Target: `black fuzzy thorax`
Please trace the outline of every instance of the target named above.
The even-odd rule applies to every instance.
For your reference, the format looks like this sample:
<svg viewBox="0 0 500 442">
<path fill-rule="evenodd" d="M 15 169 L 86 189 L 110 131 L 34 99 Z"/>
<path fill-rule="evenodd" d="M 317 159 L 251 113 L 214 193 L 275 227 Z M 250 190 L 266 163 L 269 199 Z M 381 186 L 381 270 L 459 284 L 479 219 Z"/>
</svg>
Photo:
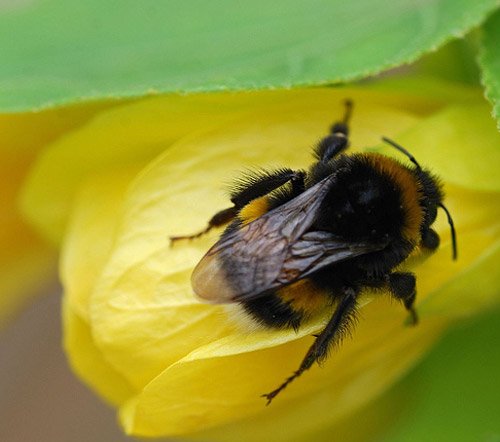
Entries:
<svg viewBox="0 0 500 442">
<path fill-rule="evenodd" d="M 330 173 L 336 176 L 335 181 L 324 200 L 312 229 L 328 231 L 351 241 L 378 239 L 385 237 L 396 237 L 400 235 L 405 215 L 402 205 L 402 191 L 387 174 L 383 174 L 376 170 L 365 155 L 356 155 L 350 156 L 342 155 L 335 161 L 329 163 L 326 170 L 330 169 Z M 310 186 L 323 179 L 325 169 L 318 173 L 314 167 L 310 177 Z"/>
<path fill-rule="evenodd" d="M 307 176 L 306 187 L 310 188 L 328 176 L 334 174 L 336 178 L 334 183 L 324 199 L 315 221 L 311 227 L 311 231 L 317 230 L 331 232 L 349 241 L 378 241 L 383 238 L 389 238 L 390 242 L 396 242 L 398 247 L 404 246 L 404 253 L 397 256 L 397 260 L 403 260 L 407 255 L 407 249 L 413 247 L 402 239 L 402 231 L 407 214 L 403 206 L 403 191 L 389 175 L 382 173 L 376 169 L 366 155 L 341 155 L 335 160 L 325 163 L 319 162 L 314 164 Z M 270 196 L 271 208 L 278 207 L 293 198 L 290 188 L 284 188 Z M 429 177 L 427 187 L 431 192 L 434 179 L 428 174 L 422 178 Z"/>
<path fill-rule="evenodd" d="M 379 286 L 384 276 L 406 259 L 416 245 L 404 238 L 402 232 L 406 215 L 403 203 L 403 189 L 399 187 L 390 175 L 382 173 L 376 169 L 366 155 L 343 155 L 327 164 L 317 164 L 312 167 L 310 175 L 310 185 L 314 185 L 328 175 L 334 173 L 337 179 L 324 200 L 312 229 L 329 231 L 350 241 L 378 241 L 387 239 L 388 244 L 383 250 L 358 257 L 345 262 L 339 262 L 313 276 L 315 282 L 322 286 L 335 287 L 340 291 L 347 286 Z"/>
</svg>

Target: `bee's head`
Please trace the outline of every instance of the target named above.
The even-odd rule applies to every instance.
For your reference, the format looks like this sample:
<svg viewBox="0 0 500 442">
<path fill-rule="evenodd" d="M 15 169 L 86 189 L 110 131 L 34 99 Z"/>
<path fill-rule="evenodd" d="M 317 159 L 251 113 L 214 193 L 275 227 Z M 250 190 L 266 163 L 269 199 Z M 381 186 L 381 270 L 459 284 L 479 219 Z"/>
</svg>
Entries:
<svg viewBox="0 0 500 442">
<path fill-rule="evenodd" d="M 433 176 L 429 171 L 416 166 L 414 171 L 416 178 L 421 186 L 422 196 L 421 201 L 419 202 L 424 212 L 424 219 L 422 223 L 422 230 L 428 230 L 435 220 L 437 216 L 437 209 L 442 205 L 443 197 L 442 186 L 437 177 Z"/>
<path fill-rule="evenodd" d="M 453 221 L 450 213 L 443 203 L 443 197 L 442 186 L 438 179 L 428 171 L 422 168 L 415 158 L 404 148 L 390 139 L 383 137 L 383 140 L 407 156 L 415 166 L 414 172 L 417 179 L 422 187 L 423 196 L 419 202 L 424 212 L 424 217 L 421 228 L 422 232 L 428 230 L 435 220 L 437 216 L 437 211 L 438 207 L 442 208 L 446 213 L 450 227 L 452 239 L 452 247 L 453 259 L 457 258 L 456 234 Z"/>
</svg>

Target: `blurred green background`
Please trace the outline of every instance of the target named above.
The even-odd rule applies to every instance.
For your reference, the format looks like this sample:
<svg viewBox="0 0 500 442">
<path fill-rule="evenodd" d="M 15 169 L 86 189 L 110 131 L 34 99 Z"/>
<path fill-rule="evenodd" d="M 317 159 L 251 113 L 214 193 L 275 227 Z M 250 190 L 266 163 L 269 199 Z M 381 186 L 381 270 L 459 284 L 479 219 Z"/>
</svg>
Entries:
<svg viewBox="0 0 500 442">
<path fill-rule="evenodd" d="M 441 342 L 401 383 L 393 388 L 401 388 L 407 393 L 402 416 L 381 440 L 387 442 L 426 441 L 478 441 L 491 442 L 500 441 L 500 309 L 486 313 L 481 317 L 459 325 L 448 333 Z"/>
</svg>

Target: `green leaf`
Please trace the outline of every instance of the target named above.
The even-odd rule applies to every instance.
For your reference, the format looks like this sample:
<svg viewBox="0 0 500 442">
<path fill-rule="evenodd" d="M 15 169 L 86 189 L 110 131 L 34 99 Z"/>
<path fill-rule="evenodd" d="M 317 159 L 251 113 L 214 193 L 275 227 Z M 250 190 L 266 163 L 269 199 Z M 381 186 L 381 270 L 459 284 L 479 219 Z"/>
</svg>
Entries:
<svg viewBox="0 0 500 442">
<path fill-rule="evenodd" d="M 433 50 L 453 37 L 460 36 L 481 22 L 498 4 L 497 0 L 429 0 L 422 2 L 411 0 L 388 1 L 384 0 L 254 0 L 250 2 L 191 0 L 89 0 L 78 2 L 59 0 L 27 0 L 7 3 L 0 16 L 0 109 L 12 111 L 43 107 L 88 99 L 137 96 L 155 92 L 214 91 L 224 89 L 248 89 L 320 84 L 361 78 L 414 60 L 426 51 Z"/>
<path fill-rule="evenodd" d="M 417 61 L 411 68 L 412 74 L 418 78 L 425 76 L 437 77 L 443 81 L 471 85 L 480 85 L 480 71 L 476 61 L 477 57 L 477 31 L 473 31 L 465 38 L 453 40 L 442 47 L 437 51 L 426 54 Z"/>
<path fill-rule="evenodd" d="M 486 89 L 486 96 L 493 105 L 493 115 L 497 120 L 497 125 L 500 131 L 500 11 L 493 15 L 486 23 L 483 29 L 481 44 L 481 54 L 479 59 L 479 63 L 482 69 L 482 81 Z"/>
<path fill-rule="evenodd" d="M 399 385 L 386 395 L 386 402 L 401 391 L 408 392 L 404 411 L 397 418 L 386 436 L 376 440 L 387 442 L 438 441 L 468 442 L 473 441 L 494 442 L 500 440 L 500 403 L 498 399 L 500 395 L 500 353 L 498 352 L 500 311 L 498 309 L 475 321 L 464 325 L 450 332 L 425 360 Z"/>
</svg>

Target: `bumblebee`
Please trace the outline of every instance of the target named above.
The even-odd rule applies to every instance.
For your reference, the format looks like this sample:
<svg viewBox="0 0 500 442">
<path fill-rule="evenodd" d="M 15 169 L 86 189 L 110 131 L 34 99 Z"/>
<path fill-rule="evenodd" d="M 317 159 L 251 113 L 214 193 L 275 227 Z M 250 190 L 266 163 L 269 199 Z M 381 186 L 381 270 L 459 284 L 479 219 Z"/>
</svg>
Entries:
<svg viewBox="0 0 500 442">
<path fill-rule="evenodd" d="M 205 229 L 194 235 L 171 237 L 173 241 L 198 237 L 215 227 L 229 224 L 218 241 L 199 262 L 192 274 L 192 288 L 199 297 L 213 303 L 239 303 L 250 316 L 267 327 L 299 329 L 302 323 L 326 308 L 332 309 L 331 317 L 306 354 L 298 369 L 277 388 L 264 396 L 269 403 L 290 383 L 315 363 L 324 360 L 332 346 L 339 343 L 353 325 L 360 293 L 367 288 L 383 289 L 406 307 L 414 325 L 419 320 L 414 306 L 416 295 L 416 279 L 414 273 L 397 271 L 398 267 L 417 247 L 431 251 L 438 249 L 440 238 L 432 227 L 440 207 L 446 214 L 451 231 L 453 260 L 457 257 L 456 235 L 452 217 L 443 203 L 444 195 L 440 181 L 427 170 L 403 147 L 387 138 L 382 139 L 405 155 L 413 165 L 409 167 L 390 157 L 375 153 L 344 154 L 349 145 L 349 123 L 353 104 L 347 100 L 343 119 L 332 126 L 329 134 L 318 143 L 314 150 L 315 161 L 308 171 L 284 168 L 247 174 L 235 184 L 230 196 L 233 206 L 215 214 Z"/>
</svg>

